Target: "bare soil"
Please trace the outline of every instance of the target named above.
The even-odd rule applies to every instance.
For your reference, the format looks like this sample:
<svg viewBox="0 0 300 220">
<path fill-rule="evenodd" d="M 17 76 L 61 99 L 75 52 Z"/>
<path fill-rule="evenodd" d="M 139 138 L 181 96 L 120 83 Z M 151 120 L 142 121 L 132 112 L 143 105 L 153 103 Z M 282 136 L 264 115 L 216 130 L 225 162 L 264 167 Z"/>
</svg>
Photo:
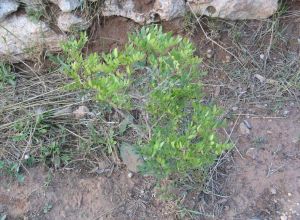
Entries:
<svg viewBox="0 0 300 220">
<path fill-rule="evenodd" d="M 156 201 L 153 192 L 153 181 L 135 176 L 128 178 L 126 171 L 122 170 L 114 173 L 109 177 L 105 176 L 85 175 L 73 171 L 55 172 L 47 171 L 41 167 L 36 167 L 29 170 L 24 183 L 20 184 L 14 181 L 9 178 L 1 180 L 0 191 L 0 210 L 1 214 L 7 214 L 9 219 L 96 219 L 168 219 L 169 213 Z"/>
<path fill-rule="evenodd" d="M 204 85 L 208 100 L 223 105 L 229 120 L 227 129 L 220 132 L 235 143 L 234 149 L 224 154 L 212 169 L 205 186 L 185 185 L 179 190 L 180 199 L 176 200 L 171 199 L 163 200 L 159 197 L 153 179 L 135 174 L 130 178 L 126 169 L 118 169 L 109 174 L 88 174 L 82 171 L 66 170 L 54 171 L 40 167 L 30 168 L 26 174 L 25 182 L 21 184 L 8 177 L 0 176 L 0 216 L 6 215 L 8 219 L 125 219 L 176 219 L 273 220 L 300 220 L 300 131 L 299 92 L 291 87 L 282 90 L 280 84 L 272 85 L 261 84 L 252 76 L 257 73 L 280 82 L 291 78 L 287 75 L 299 70 L 299 44 L 298 40 L 300 31 L 299 20 L 299 2 L 292 2 L 290 6 L 291 11 L 282 17 L 280 21 L 283 27 L 282 32 L 269 32 L 272 26 L 267 26 L 265 21 L 254 21 L 234 23 L 227 22 L 213 23 L 203 20 L 203 27 L 209 37 L 220 44 L 223 48 L 206 38 L 197 23 L 194 35 L 183 29 L 184 19 L 163 24 L 166 30 L 172 30 L 177 34 L 186 34 L 197 44 L 197 53 L 204 58 L 203 66 L 208 72 Z M 89 51 L 106 51 L 123 46 L 127 39 L 127 33 L 134 30 L 138 26 L 127 19 L 114 17 L 94 24 L 91 30 L 91 39 L 88 47 Z M 278 40 L 272 49 L 268 50 L 271 37 Z M 259 57 L 267 51 L 270 58 L 266 62 Z M 280 63 L 283 58 L 291 57 L 297 61 L 290 60 Z M 208 58 L 207 49 L 212 50 L 213 58 Z M 238 72 L 237 77 L 229 74 L 233 70 Z M 279 75 L 285 68 L 289 72 L 284 75 Z M 243 69 L 236 58 L 245 63 Z M 237 58 L 227 52 L 232 51 Z M 276 39 L 273 34 L 281 35 Z"/>
<path fill-rule="evenodd" d="M 228 179 L 226 180 L 225 189 L 229 197 L 225 206 L 224 219 L 271 219 L 289 219 L 293 220 L 300 219 L 300 168 L 299 164 L 300 156 L 300 111 L 293 109 L 287 118 L 259 117 L 252 117 L 245 119 L 252 127 L 250 134 L 242 134 L 238 125 L 237 132 L 234 138 L 237 142 L 237 149 L 233 155 L 233 164 L 228 167 Z"/>
</svg>

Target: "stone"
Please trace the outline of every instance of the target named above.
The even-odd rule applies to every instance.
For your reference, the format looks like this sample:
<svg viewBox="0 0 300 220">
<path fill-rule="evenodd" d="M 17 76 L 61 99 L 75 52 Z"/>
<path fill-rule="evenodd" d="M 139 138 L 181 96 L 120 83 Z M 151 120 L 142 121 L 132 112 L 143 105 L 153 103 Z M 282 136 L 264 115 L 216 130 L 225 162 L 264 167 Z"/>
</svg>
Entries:
<svg viewBox="0 0 300 220">
<path fill-rule="evenodd" d="M 7 16 L 16 11 L 17 11 L 17 10 L 19 6 L 19 2 L 18 2 L 14 0 L 1 0 L 0 3 L 0 21 L 1 21 Z"/>
<path fill-rule="evenodd" d="M 80 6 L 81 5 L 81 1 L 79 0 L 51 0 L 49 1 L 59 6 L 60 9 L 64 12 L 70 12 L 74 10 Z"/>
<path fill-rule="evenodd" d="M 290 111 L 288 110 L 284 110 L 283 112 L 283 116 L 286 117 L 287 117 Z"/>
<path fill-rule="evenodd" d="M 239 108 L 235 106 L 233 107 L 232 108 L 233 111 L 237 111 L 238 109 Z"/>
<path fill-rule="evenodd" d="M 163 20 L 167 21 L 171 20 L 175 18 L 184 16 L 186 9 L 185 1 L 183 0 L 156 0 L 154 4 L 152 14 L 152 18 L 155 19 L 155 15 L 154 17 L 153 14 L 159 16 L 160 20 Z"/>
<path fill-rule="evenodd" d="M 79 119 L 83 118 L 90 113 L 89 109 L 85 106 L 79 106 L 73 113 L 76 119 Z"/>
<path fill-rule="evenodd" d="M 128 172 L 127 176 L 128 178 L 132 178 L 133 177 L 133 173 L 132 172 Z"/>
<path fill-rule="evenodd" d="M 246 135 L 250 134 L 250 129 L 242 122 L 241 124 L 240 122 L 239 130 L 241 134 Z"/>
<path fill-rule="evenodd" d="M 257 152 L 255 148 L 250 148 L 246 151 L 245 155 L 250 158 L 254 160 L 256 157 Z"/>
<path fill-rule="evenodd" d="M 217 17 L 225 19 L 234 20 L 257 19 L 264 19 L 269 17 L 277 11 L 278 5 L 278 0 L 187 0 L 188 9 L 197 14 L 205 15 L 213 17 Z"/>
<path fill-rule="evenodd" d="M 148 13 L 137 12 L 139 11 L 135 10 L 135 4 L 133 0 L 122 1 L 116 0 L 106 0 L 104 3 L 102 13 L 103 16 L 119 16 L 128 18 L 135 21 L 135 22 L 140 23 L 142 24 L 146 22 Z"/>
<path fill-rule="evenodd" d="M 286 215 L 282 215 L 280 218 L 280 220 L 287 220 L 288 219 Z"/>
<path fill-rule="evenodd" d="M 61 30 L 65 32 L 78 31 L 86 30 L 89 26 L 88 22 L 82 18 L 75 15 L 71 13 L 63 13 L 61 14 L 60 14 L 57 20 L 57 25 Z"/>
<path fill-rule="evenodd" d="M 65 35 L 58 34 L 51 29 L 45 22 L 41 21 L 33 22 L 27 15 L 23 14 L 21 15 L 14 15 L 10 16 L 2 22 L 0 24 L 0 59 L 4 59 L 8 60 L 12 62 L 19 62 L 26 59 L 33 60 L 45 49 L 49 51 L 60 51 L 60 42 L 67 39 Z"/>
<path fill-rule="evenodd" d="M 139 170 L 139 166 L 143 164 L 143 159 L 138 154 L 133 146 L 127 143 L 122 143 L 121 147 L 120 148 L 120 155 L 123 162 L 127 166 L 128 170 L 132 171 L 133 172 L 138 172 Z"/>
<path fill-rule="evenodd" d="M 270 192 L 272 195 L 276 195 L 277 191 L 275 188 L 270 188 Z"/>
<path fill-rule="evenodd" d="M 252 126 L 250 122 L 246 120 L 243 120 L 243 122 L 246 126 L 248 129 L 252 129 Z"/>
<path fill-rule="evenodd" d="M 120 16 L 128 18 L 136 22 L 141 24 L 150 23 L 162 20 L 167 21 L 171 20 L 178 17 L 182 17 L 185 13 L 186 9 L 185 0 L 156 0 L 152 6 L 152 0 L 148 1 L 132 0 L 123 1 L 115 0 L 106 0 L 103 7 L 102 14 L 105 16 Z M 144 4 L 143 10 L 140 10 L 138 6 Z"/>
</svg>

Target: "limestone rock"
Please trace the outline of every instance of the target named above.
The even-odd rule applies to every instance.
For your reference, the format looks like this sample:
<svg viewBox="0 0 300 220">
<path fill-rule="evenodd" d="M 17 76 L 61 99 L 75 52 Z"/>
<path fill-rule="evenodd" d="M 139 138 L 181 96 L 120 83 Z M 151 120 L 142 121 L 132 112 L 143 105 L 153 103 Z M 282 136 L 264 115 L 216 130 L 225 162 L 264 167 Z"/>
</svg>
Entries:
<svg viewBox="0 0 300 220">
<path fill-rule="evenodd" d="M 165 21 L 171 20 L 175 18 L 184 16 L 185 12 L 185 1 L 183 0 L 156 0 L 153 8 L 153 12 L 152 13 L 158 14 L 161 20 L 167 20 Z"/>
<path fill-rule="evenodd" d="M 47 24 L 41 21 L 35 22 L 32 21 L 24 14 L 20 15 L 14 15 L 9 17 L 0 23 L 0 59 L 8 59 L 13 62 L 18 62 L 21 60 L 34 58 L 38 54 L 45 49 L 52 51 L 59 51 L 59 42 L 65 39 L 65 35 L 58 34 L 51 30 Z"/>
<path fill-rule="evenodd" d="M 120 16 L 128 18 L 133 20 L 138 23 L 142 24 L 147 23 L 151 23 L 160 20 L 167 20 L 165 21 L 171 20 L 177 17 L 183 16 L 185 12 L 185 0 L 128 0 L 124 1 L 116 0 L 106 0 L 104 3 L 104 7 L 102 13 L 105 16 Z"/>
<path fill-rule="evenodd" d="M 104 8 L 103 6 L 102 14 L 105 16 L 119 16 L 128 18 L 133 20 L 138 23 L 144 23 L 147 19 L 147 14 L 139 12 L 135 10 L 135 4 L 134 0 L 121 1 L 117 0 L 106 0 L 104 3 Z"/>
<path fill-rule="evenodd" d="M 59 6 L 60 9 L 64 12 L 70 12 L 74 10 L 80 6 L 81 5 L 81 1 L 79 0 L 49 0 L 53 3 Z"/>
<path fill-rule="evenodd" d="M 253 19 L 264 19 L 269 17 L 274 14 L 278 7 L 278 0 L 187 0 L 187 7 L 197 14 L 205 15 L 214 17 L 218 17 L 226 19 L 234 20 Z"/>
<path fill-rule="evenodd" d="M 0 21 L 2 20 L 8 15 L 16 11 L 17 11 L 17 10 L 19 6 L 19 2 L 18 2 L 14 0 L 0 0 Z"/>
<path fill-rule="evenodd" d="M 247 135 L 250 134 L 250 130 L 243 122 L 241 123 L 240 124 L 239 129 L 241 134 L 243 135 Z"/>
<path fill-rule="evenodd" d="M 62 31 L 69 32 L 76 30 L 84 30 L 88 28 L 89 26 L 88 22 L 86 21 L 82 18 L 75 15 L 71 13 L 64 13 L 60 15 L 59 16 L 57 20 L 57 25 Z"/>
</svg>

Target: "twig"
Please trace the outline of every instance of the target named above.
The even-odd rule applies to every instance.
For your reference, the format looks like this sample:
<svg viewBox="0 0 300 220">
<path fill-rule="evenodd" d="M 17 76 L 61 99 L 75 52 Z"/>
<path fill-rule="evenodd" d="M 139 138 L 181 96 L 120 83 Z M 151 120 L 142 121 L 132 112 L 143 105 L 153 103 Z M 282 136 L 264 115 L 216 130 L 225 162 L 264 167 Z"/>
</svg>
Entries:
<svg viewBox="0 0 300 220">
<path fill-rule="evenodd" d="M 216 45 L 225 51 L 236 59 L 239 63 L 240 64 L 243 66 L 244 66 L 242 62 L 239 60 L 237 56 L 236 56 L 231 52 L 217 42 L 210 37 L 208 36 L 203 27 L 201 24 L 201 23 L 198 17 L 195 13 L 193 9 L 191 7 L 189 3 L 187 3 L 192 13 L 196 19 L 198 24 L 199 24 L 200 27 L 206 38 L 214 44 Z"/>
</svg>

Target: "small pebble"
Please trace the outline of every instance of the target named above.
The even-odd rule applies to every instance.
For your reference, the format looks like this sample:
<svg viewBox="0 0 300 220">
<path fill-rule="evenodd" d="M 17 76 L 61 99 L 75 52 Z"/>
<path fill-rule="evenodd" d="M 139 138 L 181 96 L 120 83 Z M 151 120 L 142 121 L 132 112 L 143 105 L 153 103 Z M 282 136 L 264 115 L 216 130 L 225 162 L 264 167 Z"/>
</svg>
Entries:
<svg viewBox="0 0 300 220">
<path fill-rule="evenodd" d="M 212 54 L 209 53 L 206 55 L 208 59 L 212 58 Z"/>
<path fill-rule="evenodd" d="M 133 177 L 133 173 L 131 172 L 130 172 L 127 174 L 128 178 L 132 178 Z"/>
<path fill-rule="evenodd" d="M 286 117 L 289 113 L 288 109 L 287 111 L 286 109 L 283 113 L 283 117 L 284 115 Z"/>
<path fill-rule="evenodd" d="M 89 109 L 85 106 L 79 106 L 78 109 L 77 109 L 72 113 L 74 114 L 76 119 L 80 119 L 85 117 L 89 112 Z"/>
<path fill-rule="evenodd" d="M 254 148 L 249 148 L 246 152 L 246 156 L 254 160 L 256 156 L 256 149 Z"/>
<path fill-rule="evenodd" d="M 288 196 L 291 197 L 293 195 L 290 193 L 288 193 Z"/>
<path fill-rule="evenodd" d="M 243 122 L 246 126 L 248 129 L 252 129 L 252 125 L 246 120 L 243 121 Z"/>
<path fill-rule="evenodd" d="M 224 58 L 226 58 L 226 62 L 229 63 L 231 60 L 231 56 L 228 55 Z"/>
<path fill-rule="evenodd" d="M 271 188 L 270 191 L 272 195 L 275 195 L 277 192 L 275 188 Z"/>
<path fill-rule="evenodd" d="M 240 122 L 239 130 L 241 134 L 246 135 L 250 134 L 250 129 L 242 122 L 241 124 Z"/>
</svg>

